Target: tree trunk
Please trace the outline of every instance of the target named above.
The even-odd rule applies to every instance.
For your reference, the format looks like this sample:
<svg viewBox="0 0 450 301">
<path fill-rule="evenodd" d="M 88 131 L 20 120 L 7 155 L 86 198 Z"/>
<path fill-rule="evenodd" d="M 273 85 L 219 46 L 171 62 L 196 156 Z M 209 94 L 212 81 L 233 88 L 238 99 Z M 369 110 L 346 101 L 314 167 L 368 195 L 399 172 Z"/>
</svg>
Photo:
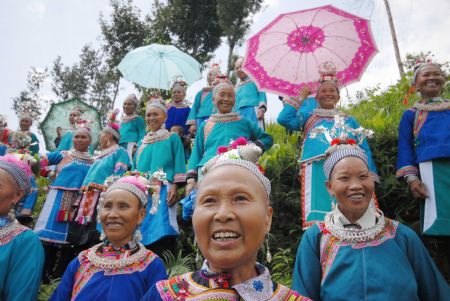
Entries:
<svg viewBox="0 0 450 301">
<path fill-rule="evenodd" d="M 402 77 L 406 76 L 405 75 L 399 49 L 398 43 L 395 30 L 392 16 L 388 0 L 384 0 L 385 5 L 388 17 L 390 28 L 392 38 L 398 67 L 401 78 Z"/>
<path fill-rule="evenodd" d="M 112 100 L 111 109 L 114 109 L 116 98 L 119 90 L 120 82 L 120 76 L 115 84 L 114 96 L 113 96 Z"/>
<path fill-rule="evenodd" d="M 233 38 L 229 38 L 228 40 L 229 46 L 228 62 L 227 65 L 227 76 L 230 77 L 231 70 L 233 69 L 232 63 L 231 61 L 235 45 L 235 42 Z"/>
</svg>

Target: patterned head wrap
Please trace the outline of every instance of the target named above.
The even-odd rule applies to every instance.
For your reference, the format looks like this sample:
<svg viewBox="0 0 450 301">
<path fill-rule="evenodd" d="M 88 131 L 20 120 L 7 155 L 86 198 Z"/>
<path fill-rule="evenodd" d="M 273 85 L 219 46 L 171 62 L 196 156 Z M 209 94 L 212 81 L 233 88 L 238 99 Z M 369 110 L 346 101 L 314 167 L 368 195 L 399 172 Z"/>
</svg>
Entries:
<svg viewBox="0 0 450 301">
<path fill-rule="evenodd" d="M 270 197 L 271 189 L 271 183 L 269 179 L 264 176 L 257 165 L 249 161 L 241 159 L 222 159 L 220 160 L 219 160 L 210 168 L 208 172 L 210 172 L 215 169 L 222 166 L 238 166 L 242 167 L 246 169 L 255 175 L 260 181 L 264 187 L 266 194 L 268 198 Z"/>
<path fill-rule="evenodd" d="M 139 101 L 136 95 L 134 94 L 130 94 L 125 98 L 124 102 L 128 100 L 132 101 L 136 108 L 138 105 Z"/>
<path fill-rule="evenodd" d="M 142 206 L 145 207 L 147 204 L 147 199 L 148 191 L 145 182 L 148 180 L 143 177 L 139 176 L 126 176 L 116 180 L 116 177 L 112 177 L 107 179 L 105 183 L 108 187 L 106 191 L 102 193 L 102 201 L 103 201 L 106 196 L 112 191 L 120 189 L 125 190 L 135 195 L 139 200 Z M 103 206 L 103 202 L 99 202 L 100 208 Z M 108 181 L 115 181 L 113 182 L 108 185 Z"/>
<path fill-rule="evenodd" d="M 166 105 L 162 99 L 150 99 L 147 104 L 146 113 L 148 113 L 151 107 L 152 108 L 157 108 L 163 111 L 167 117 L 167 110 Z"/>
<path fill-rule="evenodd" d="M 268 198 L 270 197 L 271 189 L 271 184 L 268 178 L 264 176 L 262 169 L 257 163 L 262 153 L 262 149 L 254 143 L 247 141 L 245 137 L 240 137 L 231 142 L 229 146 L 223 146 L 218 148 L 218 154 L 207 162 L 202 169 L 202 174 L 206 177 L 207 174 L 213 170 L 221 166 L 234 165 L 244 167 L 251 172 L 260 180 L 264 187 Z"/>
<path fill-rule="evenodd" d="M 29 165 L 12 155 L 6 155 L 0 157 L 0 169 L 2 169 L 11 175 L 14 179 L 20 188 L 24 190 L 25 197 L 29 194 L 31 190 L 30 178 L 32 175 L 31 169 Z"/>
<path fill-rule="evenodd" d="M 364 161 L 368 167 L 368 159 L 366 154 L 358 145 L 343 144 L 331 146 L 326 153 L 327 157 L 324 163 L 323 169 L 328 181 L 330 178 L 331 172 L 336 164 L 341 160 L 347 157 L 357 157 Z"/>
<path fill-rule="evenodd" d="M 119 131 L 120 127 L 121 126 L 116 123 L 108 123 L 106 127 L 102 130 L 105 132 L 107 132 L 113 135 L 114 138 L 118 141 L 120 141 L 120 138 L 121 136 Z"/>
</svg>

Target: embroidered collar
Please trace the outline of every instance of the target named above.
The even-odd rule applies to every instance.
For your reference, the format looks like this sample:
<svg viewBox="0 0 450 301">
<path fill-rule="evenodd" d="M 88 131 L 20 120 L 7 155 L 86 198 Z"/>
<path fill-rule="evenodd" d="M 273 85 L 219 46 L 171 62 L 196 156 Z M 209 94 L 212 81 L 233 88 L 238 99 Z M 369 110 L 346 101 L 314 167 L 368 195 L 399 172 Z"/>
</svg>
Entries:
<svg viewBox="0 0 450 301">
<path fill-rule="evenodd" d="M 171 107 L 173 107 L 177 109 L 187 108 L 188 106 L 188 105 L 184 99 L 183 101 L 179 103 L 172 102 L 168 105 Z"/>
<path fill-rule="evenodd" d="M 74 149 L 71 149 L 68 153 L 73 157 L 80 160 L 90 162 L 92 163 L 94 160 L 94 159 L 90 154 L 89 152 L 81 152 Z"/>
<path fill-rule="evenodd" d="M 212 114 L 209 119 L 210 121 L 217 123 L 227 122 L 234 121 L 242 119 L 241 118 L 238 112 L 229 112 L 231 113 L 220 114 L 222 113 Z"/>
<path fill-rule="evenodd" d="M 376 209 L 377 220 L 376 224 L 370 227 L 358 229 L 352 228 L 346 228 L 339 224 L 339 222 L 335 224 L 334 210 L 326 214 L 324 223 L 326 230 L 339 240 L 343 242 L 352 243 L 359 243 L 371 241 L 375 239 L 385 228 L 385 219 L 382 210 Z"/>
<path fill-rule="evenodd" d="M 317 108 L 313 110 L 313 114 L 314 114 L 320 117 L 333 117 L 337 115 L 341 116 L 345 116 L 345 114 L 341 112 L 337 109 L 329 109 Z"/>
<path fill-rule="evenodd" d="M 128 115 L 124 113 L 121 117 L 121 123 L 126 123 L 135 119 L 138 115 L 136 112 L 132 112 L 134 113 L 130 115 Z"/>
<path fill-rule="evenodd" d="M 129 242 L 123 246 L 119 247 L 116 247 L 106 238 L 103 243 L 103 246 L 99 248 L 99 252 L 101 253 L 110 252 L 115 252 L 119 254 L 123 254 L 129 251 L 132 253 L 134 253 L 139 250 L 139 243 L 133 240 Z"/>
<path fill-rule="evenodd" d="M 208 91 L 208 93 L 212 91 L 213 89 L 213 87 L 212 86 L 208 86 L 203 88 L 202 87 L 202 91 L 203 93 L 207 93 Z"/>
<path fill-rule="evenodd" d="M 163 128 L 162 128 L 158 130 L 153 132 L 154 131 L 149 131 L 144 137 L 142 143 L 143 144 L 151 144 L 158 141 L 163 140 L 169 137 L 170 136 L 170 132 L 167 130 Z"/>
<path fill-rule="evenodd" d="M 103 150 L 101 152 L 96 158 L 97 159 L 101 159 L 109 155 L 110 154 L 115 152 L 119 147 L 119 145 L 117 144 L 115 144 L 111 146 L 110 147 Z"/>
<path fill-rule="evenodd" d="M 423 100 L 419 102 L 417 102 L 414 106 L 417 110 L 426 111 L 440 111 L 449 110 L 450 108 L 450 102 L 447 100 L 440 97 L 435 97 L 437 98 L 432 98 L 427 100 Z"/>
<path fill-rule="evenodd" d="M 260 263 L 256 263 L 255 268 L 258 274 L 259 275 L 255 277 L 233 286 L 232 287 L 239 295 L 244 301 L 261 300 L 270 300 L 274 292 L 274 285 L 269 272 L 267 268 Z M 220 288 L 225 288 L 228 286 L 223 286 L 223 282 L 228 282 L 230 275 L 226 273 L 216 273 L 210 270 L 209 265 L 205 259 L 201 272 L 202 277 L 206 277 L 214 280 L 214 282 L 222 281 Z"/>
<path fill-rule="evenodd" d="M 5 224 L 2 226 L 0 226 L 0 246 L 4 245 L 8 243 L 15 237 L 22 232 L 28 229 L 24 226 L 23 226 L 16 221 L 12 221 L 9 217 L 2 217 L 1 220 L 2 224 Z"/>
<path fill-rule="evenodd" d="M 147 250 L 141 243 L 137 243 L 137 248 L 133 249 L 136 250 L 133 254 L 132 250 L 128 250 L 123 247 L 117 250 L 109 245 L 105 246 L 103 242 L 92 247 L 86 251 L 86 258 L 95 266 L 104 269 L 112 270 L 113 269 L 121 269 L 132 265 L 144 259 L 147 254 Z"/>
<path fill-rule="evenodd" d="M 375 226 L 376 224 L 377 217 L 376 212 L 372 206 L 371 204 L 366 210 L 364 213 L 355 223 L 357 225 L 362 229 L 367 229 Z M 340 210 L 338 204 L 333 210 L 333 220 L 334 224 L 343 227 L 346 225 L 352 224 L 351 223 Z"/>
<path fill-rule="evenodd" d="M 245 78 L 238 83 L 237 88 L 246 84 L 250 82 L 251 80 L 249 76 L 246 76 Z"/>
</svg>

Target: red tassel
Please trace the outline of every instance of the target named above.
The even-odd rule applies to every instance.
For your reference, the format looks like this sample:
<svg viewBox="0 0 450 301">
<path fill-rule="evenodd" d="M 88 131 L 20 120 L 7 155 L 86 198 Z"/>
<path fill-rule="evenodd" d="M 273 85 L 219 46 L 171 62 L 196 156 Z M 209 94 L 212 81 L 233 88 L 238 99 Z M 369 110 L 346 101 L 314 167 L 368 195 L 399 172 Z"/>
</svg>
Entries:
<svg viewBox="0 0 450 301">
<path fill-rule="evenodd" d="M 411 94 L 415 92 L 415 86 L 411 86 L 408 90 L 403 100 L 403 104 L 406 106 L 407 106 L 409 101 L 409 97 Z"/>
</svg>

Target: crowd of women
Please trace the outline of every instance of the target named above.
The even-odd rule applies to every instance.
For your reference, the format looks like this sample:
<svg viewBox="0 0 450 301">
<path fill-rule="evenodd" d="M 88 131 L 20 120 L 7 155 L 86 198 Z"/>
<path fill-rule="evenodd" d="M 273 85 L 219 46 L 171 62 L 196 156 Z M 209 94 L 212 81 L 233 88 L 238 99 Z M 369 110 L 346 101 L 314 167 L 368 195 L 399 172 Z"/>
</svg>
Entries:
<svg viewBox="0 0 450 301">
<path fill-rule="evenodd" d="M 396 221 L 386 217 L 378 207 L 374 186 L 379 179 L 366 138 L 371 135 L 371 131 L 360 127 L 355 119 L 338 110 L 339 88 L 333 64 L 329 61 L 321 66 L 318 89 L 314 98 L 305 87 L 297 98 L 285 98 L 278 122 L 290 130 L 302 131 L 303 143 L 300 165 L 302 226 L 305 230 L 296 255 L 292 289 L 273 281 L 267 267 L 257 261 L 259 250 L 264 248 L 266 261 L 271 262 L 269 239 L 273 210 L 270 204 L 271 183 L 258 163 L 261 154 L 272 147 L 273 138 L 264 131 L 264 115 L 267 109 L 267 98 L 241 68 L 243 59 L 237 59 L 235 69 L 239 82 L 235 88 L 214 64 L 208 74 L 208 86 L 199 91 L 191 108 L 185 103 L 186 84 L 174 82 L 169 105 L 156 94 L 146 102 L 144 119 L 138 114 L 139 102 L 135 95 L 128 96 L 123 102 L 123 114 L 119 124 L 114 111 L 99 137 L 101 153 L 92 157 L 92 134 L 81 110 L 76 108 L 68 116 L 70 128 L 61 134 L 56 151 L 38 157 L 37 137 L 29 131 L 33 120 L 26 115 L 20 117 L 20 130 L 10 134 L 1 124 L 0 192 L 0 300 L 35 300 L 40 283 L 62 277 L 50 300 L 289 300 L 450 300 L 450 289 L 415 232 Z M 437 64 L 425 63 L 417 66 L 412 81 L 422 98 L 415 106 L 405 112 L 399 126 L 398 176 L 406 181 L 414 197 L 427 199 L 423 211 L 423 229 L 425 234 L 442 236 L 447 242 L 450 235 L 450 203 L 446 194 L 450 186 L 450 101 L 441 98 L 445 78 Z M 179 229 L 177 219 L 180 190 L 183 186 L 186 194 L 184 205 L 192 210 L 192 222 L 196 244 L 205 260 L 201 269 L 167 279 L 166 269 L 160 257 L 165 250 L 176 254 Z M 41 175 L 51 179 L 45 201 L 32 231 L 18 222 L 29 225 L 37 196 L 32 169 L 38 165 Z"/>
</svg>

